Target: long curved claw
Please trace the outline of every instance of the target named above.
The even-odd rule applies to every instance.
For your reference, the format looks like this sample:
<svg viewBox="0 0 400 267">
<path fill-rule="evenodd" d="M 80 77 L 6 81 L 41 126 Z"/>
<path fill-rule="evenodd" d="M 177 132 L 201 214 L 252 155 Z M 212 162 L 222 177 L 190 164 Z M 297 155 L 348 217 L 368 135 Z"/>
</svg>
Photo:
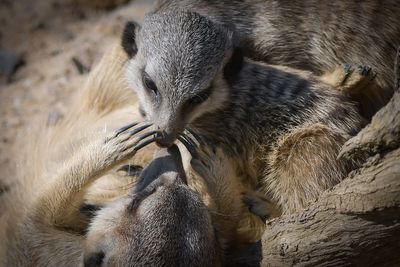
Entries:
<svg viewBox="0 0 400 267">
<path fill-rule="evenodd" d="M 150 137 L 152 138 L 146 139 L 142 139 L 134 148 L 134 149 L 136 152 L 148 145 L 155 141 L 156 141 L 156 137 L 154 136 Z"/>
<path fill-rule="evenodd" d="M 205 143 L 202 137 L 198 135 L 195 131 L 189 128 L 186 128 L 186 131 L 190 133 L 195 139 L 199 144 L 200 145 L 204 145 Z"/>
<path fill-rule="evenodd" d="M 192 139 L 187 136 L 188 135 L 180 134 L 177 139 L 184 145 L 189 152 L 193 158 L 196 158 L 198 154 L 197 153 L 197 146 Z"/>
<path fill-rule="evenodd" d="M 145 124 L 141 126 L 136 128 L 129 133 L 130 135 L 131 136 L 132 136 L 146 129 L 152 125 L 151 123 L 146 123 L 148 124 Z"/>
<path fill-rule="evenodd" d="M 133 147 L 133 148 L 136 152 L 148 145 L 156 140 L 156 138 L 155 134 L 156 134 L 160 131 L 158 131 L 154 130 L 156 131 L 151 131 L 143 134 L 138 137 L 137 136 L 137 141 Z"/>
<path fill-rule="evenodd" d="M 156 130 L 153 131 L 151 131 L 143 134 L 138 137 L 139 142 L 140 141 L 144 139 L 149 136 L 154 135 L 160 132 Z"/>
<path fill-rule="evenodd" d="M 119 135 L 135 126 L 138 124 L 139 124 L 139 122 L 135 122 L 130 124 L 129 124 L 121 128 L 116 132 L 115 137 L 119 136 Z"/>
</svg>

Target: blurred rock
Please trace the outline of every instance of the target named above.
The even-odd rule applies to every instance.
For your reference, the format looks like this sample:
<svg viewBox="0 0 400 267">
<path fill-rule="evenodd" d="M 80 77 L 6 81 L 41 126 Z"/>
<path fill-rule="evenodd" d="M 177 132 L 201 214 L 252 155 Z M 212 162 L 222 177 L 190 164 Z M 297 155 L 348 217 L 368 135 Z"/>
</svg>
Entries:
<svg viewBox="0 0 400 267">
<path fill-rule="evenodd" d="M 72 2 L 81 6 L 86 7 L 101 9 L 111 9 L 123 4 L 124 4 L 130 1 L 131 0 L 71 0 Z"/>
<path fill-rule="evenodd" d="M 90 68 L 88 67 L 79 60 L 78 58 L 74 57 L 73 56 L 72 61 L 77 70 L 80 75 L 81 73 L 81 75 L 89 72 L 90 70 Z"/>
<path fill-rule="evenodd" d="M 12 51 L 6 50 L 0 50 L 0 75 L 4 77 L 5 77 L 6 81 L 10 83 L 12 76 L 17 70 L 20 67 L 24 64 L 23 58 Z"/>
<path fill-rule="evenodd" d="M 55 126 L 63 117 L 63 115 L 58 111 L 51 111 L 48 116 L 47 122 L 47 126 Z"/>
</svg>

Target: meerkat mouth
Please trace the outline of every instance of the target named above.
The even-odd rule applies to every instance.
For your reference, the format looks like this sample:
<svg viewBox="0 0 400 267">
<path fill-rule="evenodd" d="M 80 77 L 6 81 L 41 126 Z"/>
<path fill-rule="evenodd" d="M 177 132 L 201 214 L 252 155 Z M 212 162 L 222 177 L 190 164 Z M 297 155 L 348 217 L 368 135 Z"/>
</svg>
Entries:
<svg viewBox="0 0 400 267">
<path fill-rule="evenodd" d="M 165 132 L 158 132 L 155 139 L 155 143 L 158 147 L 163 148 L 169 148 L 171 147 L 178 141 L 184 145 L 188 150 L 191 154 L 195 153 L 195 147 L 197 147 L 192 145 L 195 144 L 197 145 L 202 143 L 202 138 L 195 132 L 192 129 L 186 128 L 181 132 L 180 132 L 175 136 L 172 138 L 168 136 L 167 136 Z"/>
<path fill-rule="evenodd" d="M 167 143 L 165 143 L 165 144 L 161 142 L 155 142 L 156 146 L 160 148 L 168 148 L 172 146 L 174 144 L 172 143 L 173 144 Z"/>
<path fill-rule="evenodd" d="M 156 135 L 155 142 L 158 147 L 163 148 L 169 148 L 174 145 L 175 141 L 176 141 L 179 134 L 175 135 L 175 134 L 168 135 L 165 131 L 159 131 Z"/>
<path fill-rule="evenodd" d="M 160 133 L 156 135 L 156 136 L 155 144 L 160 148 L 167 148 L 171 147 L 174 143 L 176 139 L 175 140 L 171 142 L 168 140 L 166 140 L 165 134 L 161 132 Z"/>
</svg>

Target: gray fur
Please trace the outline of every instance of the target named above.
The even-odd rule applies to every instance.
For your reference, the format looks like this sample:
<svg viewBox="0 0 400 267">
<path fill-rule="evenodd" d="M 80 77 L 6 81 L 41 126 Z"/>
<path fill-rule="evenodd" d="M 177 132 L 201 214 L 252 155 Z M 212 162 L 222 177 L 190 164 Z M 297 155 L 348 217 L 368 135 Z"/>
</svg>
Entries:
<svg viewBox="0 0 400 267">
<path fill-rule="evenodd" d="M 173 124 L 178 128 L 188 119 L 181 114 L 188 112 L 186 103 L 200 92 L 211 85 L 213 78 L 219 70 L 225 57 L 225 51 L 229 51 L 233 46 L 231 41 L 232 33 L 221 27 L 216 26 L 210 21 L 205 21 L 201 16 L 187 13 L 180 13 L 180 16 L 146 16 L 144 23 L 137 39 L 139 52 L 131 63 L 128 70 L 131 82 L 132 87 L 136 88 L 144 111 L 149 118 L 162 128 L 168 127 Z M 142 78 L 144 70 L 160 89 L 160 95 L 155 97 L 144 88 Z M 152 98 L 151 102 L 145 101 Z"/>
<path fill-rule="evenodd" d="M 89 229 L 85 254 L 85 266 L 202 266 L 215 266 L 218 262 L 219 253 L 217 241 L 208 211 L 197 194 L 195 193 L 185 184 L 186 180 L 178 148 L 174 146 L 168 149 L 162 149 L 158 151 L 153 161 L 145 168 L 140 176 L 136 190 L 129 196 L 100 210 L 94 219 Z"/>
<path fill-rule="evenodd" d="M 316 76 L 331 71 L 337 66 L 347 62 L 352 65 L 363 64 L 369 66 L 377 73 L 376 80 L 379 87 L 378 92 L 370 93 L 363 93 L 362 102 L 369 102 L 363 106 L 366 115 L 370 116 L 390 99 L 393 92 L 393 59 L 396 53 L 396 49 L 400 44 L 400 2 L 396 0 L 381 1 L 377 0 L 358 1 L 354 0 L 323 1 L 315 0 L 296 0 L 292 1 L 278 0 L 224 0 L 220 1 L 212 0 L 159 0 L 153 12 L 160 12 L 170 9 L 182 9 L 194 11 L 210 18 L 216 22 L 235 28 L 242 38 L 242 46 L 251 58 L 264 61 L 273 64 L 283 65 L 312 71 Z"/>
<path fill-rule="evenodd" d="M 245 170 L 256 170 L 251 180 L 256 187 L 266 182 L 259 177 L 271 172 L 267 158 L 277 146 L 280 138 L 295 129 L 319 123 L 346 140 L 356 133 L 361 127 L 363 122 L 356 107 L 350 100 L 309 73 L 285 68 L 266 65 L 246 59 L 238 75 L 229 78 L 229 82 L 224 78 L 223 70 L 232 55 L 234 48 L 234 40 L 228 30 L 222 31 L 219 25 L 214 24 L 204 17 L 192 12 L 171 11 L 152 14 L 145 19 L 142 31 L 138 40 L 139 48 L 137 56 L 131 61 L 128 72 L 128 78 L 138 93 L 142 106 L 149 115 L 149 119 L 166 134 L 158 141 L 163 145 L 170 145 L 181 131 L 187 126 L 195 130 L 210 144 L 222 146 L 225 152 L 236 157 Z M 137 76 L 149 61 L 153 67 L 151 75 L 158 88 L 160 98 L 154 98 L 146 93 Z M 207 88 L 211 84 L 213 89 L 209 98 L 200 104 L 187 107 L 189 98 Z M 322 183 L 326 188 L 338 182 L 344 173 L 337 173 L 336 170 L 326 178 L 330 182 Z M 325 162 L 325 166 L 340 164 L 335 161 L 336 155 L 330 155 L 334 162 Z M 209 50 L 210 55 L 204 56 L 204 51 L 190 45 L 195 45 Z M 181 54 L 177 63 L 175 51 L 189 51 Z M 175 40 L 167 45 L 163 40 Z M 209 42 L 223 45 L 209 46 Z M 181 56 L 187 56 L 188 60 L 183 60 Z M 212 40 L 203 36 L 213 36 Z M 203 75 L 190 75 L 197 72 Z M 283 201 L 279 201 L 281 205 L 286 205 Z M 190 23 L 196 21 L 195 27 Z M 273 192 L 275 196 L 281 192 Z M 283 194 L 280 198 L 288 197 Z M 318 154 L 322 151 L 313 151 Z"/>
</svg>

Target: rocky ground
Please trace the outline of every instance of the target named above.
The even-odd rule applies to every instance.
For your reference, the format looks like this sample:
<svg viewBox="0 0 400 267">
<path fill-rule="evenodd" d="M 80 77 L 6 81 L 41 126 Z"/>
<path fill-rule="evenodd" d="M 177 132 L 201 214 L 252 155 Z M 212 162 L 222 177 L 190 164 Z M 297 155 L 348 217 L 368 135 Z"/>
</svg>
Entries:
<svg viewBox="0 0 400 267">
<path fill-rule="evenodd" d="M 106 10 L 97 9 L 71 0 L 42 0 L 38 1 L 16 0 L 0 0 L 0 64 L 0 119 L 0 193 L 12 185 L 16 168 L 23 167 L 18 165 L 16 161 L 16 156 L 23 148 L 19 144 L 23 137 L 21 133 L 26 133 L 30 126 L 39 120 L 47 120 L 47 124 L 53 124 L 60 119 L 68 108 L 72 96 L 84 81 L 88 72 L 96 63 L 111 44 L 118 41 L 124 23 L 129 19 L 142 20 L 145 13 L 151 6 L 152 0 L 138 0 Z"/>
</svg>

